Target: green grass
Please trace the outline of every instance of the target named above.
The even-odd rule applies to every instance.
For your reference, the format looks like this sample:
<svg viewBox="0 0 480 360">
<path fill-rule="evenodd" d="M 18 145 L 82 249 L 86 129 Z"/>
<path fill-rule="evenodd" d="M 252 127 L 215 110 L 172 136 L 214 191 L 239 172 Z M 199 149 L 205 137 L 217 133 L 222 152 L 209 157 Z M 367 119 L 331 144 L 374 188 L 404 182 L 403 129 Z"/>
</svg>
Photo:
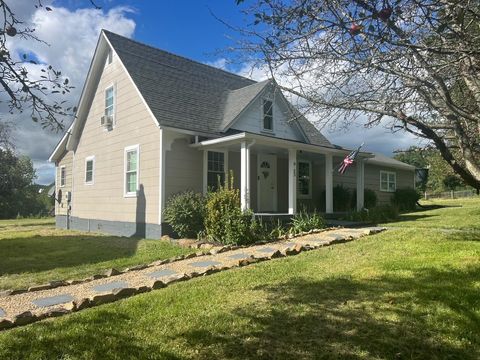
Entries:
<svg viewBox="0 0 480 360">
<path fill-rule="evenodd" d="M 193 250 L 180 248 L 165 241 L 137 239 L 55 229 L 52 219 L 23 219 L 19 220 L 0 220 L 0 289 L 22 288 L 55 280 L 77 279 L 90 276 L 112 267 L 119 269 L 191 252 Z"/>
<path fill-rule="evenodd" d="M 447 231 L 434 228 L 432 223 L 424 227 L 416 227 L 417 222 L 428 218 L 423 217 L 397 228 L 353 242 L 320 249 L 287 258 L 275 260 L 199 278 L 118 302 L 0 333 L 0 359 L 333 359 L 480 359 L 480 231 Z M 440 213 L 435 209 L 438 226 L 455 228 L 456 211 L 463 209 L 452 207 Z M 457 229 L 471 229 L 470 223 L 459 222 Z M 468 214 L 476 213 L 480 205 L 472 204 Z"/>
</svg>

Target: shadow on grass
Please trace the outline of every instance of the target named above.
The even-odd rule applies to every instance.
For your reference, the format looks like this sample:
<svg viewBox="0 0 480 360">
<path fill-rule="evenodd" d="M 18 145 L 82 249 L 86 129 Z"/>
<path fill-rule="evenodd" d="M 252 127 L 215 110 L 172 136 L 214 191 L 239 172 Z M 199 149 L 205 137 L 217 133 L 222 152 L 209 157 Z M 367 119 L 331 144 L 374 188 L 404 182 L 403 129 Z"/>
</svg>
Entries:
<svg viewBox="0 0 480 360">
<path fill-rule="evenodd" d="M 61 267 L 72 267 L 85 264 L 90 264 L 127 257 L 134 255 L 136 251 L 139 239 L 96 235 L 39 235 L 35 236 L 4 239 L 0 240 L 0 252 L 1 256 L 0 267 L 0 275 L 11 274 L 15 274 L 25 272 L 36 272 L 49 270 Z"/>
<path fill-rule="evenodd" d="M 397 359 L 478 359 L 480 343 L 480 320 L 478 291 L 474 285 L 480 271 L 480 266 L 466 271 L 426 269 L 417 273 L 412 278 L 385 277 L 375 280 L 355 281 L 348 278 L 333 278 L 322 281 L 300 279 L 269 288 L 260 287 L 256 290 L 268 292 L 269 307 L 259 304 L 237 309 L 234 314 L 248 322 L 251 331 L 239 331 L 234 327 L 222 333 L 203 329 L 194 329 L 183 335 L 188 344 L 201 348 L 202 358 L 243 359 L 362 359 L 366 358 Z M 464 345 L 454 345 L 460 341 L 464 341 Z"/>
</svg>

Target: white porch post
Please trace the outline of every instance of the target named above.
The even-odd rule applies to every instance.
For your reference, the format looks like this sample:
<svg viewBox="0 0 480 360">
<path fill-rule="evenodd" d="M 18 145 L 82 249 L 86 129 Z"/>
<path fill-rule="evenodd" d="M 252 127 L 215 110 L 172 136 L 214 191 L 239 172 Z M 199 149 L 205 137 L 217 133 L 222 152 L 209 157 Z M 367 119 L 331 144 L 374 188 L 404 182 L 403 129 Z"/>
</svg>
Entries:
<svg viewBox="0 0 480 360">
<path fill-rule="evenodd" d="M 362 159 L 358 159 L 356 165 L 356 193 L 357 211 L 361 211 L 364 207 L 364 162 Z"/>
<path fill-rule="evenodd" d="M 330 154 L 325 154 L 325 182 L 326 204 L 326 213 L 333 213 L 333 174 L 332 155 Z"/>
<path fill-rule="evenodd" d="M 244 210 L 250 209 L 250 151 L 249 146 L 245 140 L 241 144 L 241 209 Z"/>
<path fill-rule="evenodd" d="M 296 149 L 289 149 L 288 156 L 288 204 L 289 214 L 293 215 L 296 213 L 297 191 L 297 172 L 296 165 L 297 161 L 296 159 L 297 153 Z"/>
</svg>

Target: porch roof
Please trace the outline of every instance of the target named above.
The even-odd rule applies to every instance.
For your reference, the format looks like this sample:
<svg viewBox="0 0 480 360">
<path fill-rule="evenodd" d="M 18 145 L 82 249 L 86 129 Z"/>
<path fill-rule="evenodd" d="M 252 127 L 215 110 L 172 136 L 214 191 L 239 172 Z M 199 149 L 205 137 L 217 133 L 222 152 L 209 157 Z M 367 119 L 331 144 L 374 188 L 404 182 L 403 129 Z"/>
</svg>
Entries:
<svg viewBox="0 0 480 360">
<path fill-rule="evenodd" d="M 192 144 L 191 147 L 205 149 L 210 149 L 238 144 L 247 141 L 252 145 L 256 144 L 267 145 L 288 149 L 300 150 L 315 153 L 336 155 L 341 156 L 345 156 L 353 150 L 337 147 L 330 147 L 304 143 L 297 141 L 277 138 L 270 136 L 244 132 L 242 132 L 237 134 L 206 140 Z M 361 158 L 365 159 L 374 157 L 374 153 L 365 152 L 361 152 L 357 155 Z"/>
</svg>

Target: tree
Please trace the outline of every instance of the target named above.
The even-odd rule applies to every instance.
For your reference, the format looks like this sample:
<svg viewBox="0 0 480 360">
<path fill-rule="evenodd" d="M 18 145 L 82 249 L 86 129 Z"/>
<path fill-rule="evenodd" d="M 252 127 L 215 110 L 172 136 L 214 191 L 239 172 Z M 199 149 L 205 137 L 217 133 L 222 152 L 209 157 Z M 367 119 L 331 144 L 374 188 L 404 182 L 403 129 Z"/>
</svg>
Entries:
<svg viewBox="0 0 480 360">
<path fill-rule="evenodd" d="M 47 64 L 38 64 L 38 60 L 27 53 L 19 55 L 9 52 L 9 42 L 24 39 L 44 42 L 35 36 L 34 29 L 27 26 L 22 19 L 18 18 L 9 5 L 12 1 L 0 0 L 0 103 L 6 103 L 10 114 L 28 111 L 33 121 L 41 124 L 43 128 L 50 128 L 57 131 L 63 129 L 63 118 L 67 116 L 73 116 L 77 109 L 68 106 L 66 100 L 62 100 L 62 95 L 68 94 L 72 88 L 67 77 L 64 77 L 60 71 Z M 29 73 L 28 64 L 43 65 L 40 70 L 41 75 L 37 77 Z M 53 11 L 52 7 L 44 6 L 40 0 L 34 0 L 31 5 L 48 12 Z M 90 0 L 91 5 L 99 8 L 94 2 Z"/>
<path fill-rule="evenodd" d="M 393 131 L 403 130 L 430 141 L 453 170 L 468 184 L 480 190 L 480 6 L 477 0 L 284 0 L 257 0 L 245 13 L 252 23 L 240 31 L 246 37 L 240 42 L 239 49 L 247 52 L 256 63 L 265 65 L 283 89 L 304 100 L 305 108 L 317 113 L 322 122 L 339 125 L 348 124 L 365 115 L 368 127 L 387 122 Z"/>
</svg>

